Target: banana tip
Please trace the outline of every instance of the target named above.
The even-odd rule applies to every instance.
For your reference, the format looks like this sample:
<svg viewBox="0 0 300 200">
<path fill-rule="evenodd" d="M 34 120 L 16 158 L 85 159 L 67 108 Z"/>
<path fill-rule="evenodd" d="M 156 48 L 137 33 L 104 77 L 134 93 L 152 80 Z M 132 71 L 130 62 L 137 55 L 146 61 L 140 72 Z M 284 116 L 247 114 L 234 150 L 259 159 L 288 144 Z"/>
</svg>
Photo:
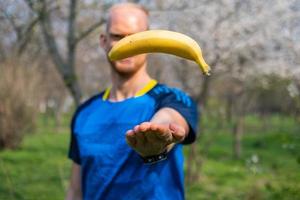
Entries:
<svg viewBox="0 0 300 200">
<path fill-rule="evenodd" d="M 202 71 L 204 75 L 209 76 L 211 75 L 210 71 L 211 73 L 211 68 L 207 65 L 205 66 L 201 66 L 200 68 Z"/>
<path fill-rule="evenodd" d="M 209 71 L 205 72 L 204 71 L 204 75 L 209 76 L 211 75 Z"/>
</svg>

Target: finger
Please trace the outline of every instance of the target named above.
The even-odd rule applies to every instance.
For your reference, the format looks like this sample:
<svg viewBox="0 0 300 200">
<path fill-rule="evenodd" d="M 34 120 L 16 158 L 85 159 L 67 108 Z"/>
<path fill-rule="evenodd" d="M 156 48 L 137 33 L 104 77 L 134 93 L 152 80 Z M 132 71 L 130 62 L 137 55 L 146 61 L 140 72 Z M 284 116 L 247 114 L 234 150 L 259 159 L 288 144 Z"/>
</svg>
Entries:
<svg viewBox="0 0 300 200">
<path fill-rule="evenodd" d="M 143 122 L 143 123 L 139 125 L 139 130 L 140 132 L 144 132 L 148 131 L 151 125 L 151 123 L 149 122 Z"/>
<path fill-rule="evenodd" d="M 134 130 L 135 133 L 138 133 L 139 131 L 139 125 L 136 125 L 133 130 Z"/>
<path fill-rule="evenodd" d="M 160 133 L 160 136 L 164 137 L 168 136 L 170 131 L 169 130 L 168 126 L 164 125 L 158 125 L 157 128 L 157 132 Z"/>
<path fill-rule="evenodd" d="M 153 131 L 154 132 L 158 130 L 158 125 L 153 123 L 150 125 L 150 131 Z"/>
<path fill-rule="evenodd" d="M 130 130 L 126 132 L 126 142 L 127 142 L 129 146 L 134 147 L 136 146 L 137 142 L 133 131 L 131 130 Z"/>
<path fill-rule="evenodd" d="M 155 130 L 156 135 L 159 139 L 164 140 L 164 141 L 169 143 L 172 139 L 172 135 L 169 129 L 168 125 L 166 125 L 158 124 L 156 128 L 156 132 Z"/>
<path fill-rule="evenodd" d="M 148 141 L 148 142 L 153 144 L 159 142 L 160 142 L 163 140 L 158 137 L 156 132 L 150 131 L 146 131 L 148 132 L 145 132 L 146 141 Z"/>
<path fill-rule="evenodd" d="M 163 132 L 167 131 L 168 130 L 161 127 L 161 128 L 158 127 L 162 126 L 162 125 L 151 123 L 149 130 L 149 135 L 147 132 L 147 140 L 149 136 L 149 140 L 154 141 L 163 141 L 161 140 L 165 141 L 164 133 L 160 133 Z"/>
<path fill-rule="evenodd" d="M 183 127 L 177 125 L 172 123 L 169 124 L 169 128 L 171 131 L 171 133 L 173 137 L 173 142 L 178 142 L 183 141 L 186 135 L 186 133 Z"/>
<path fill-rule="evenodd" d="M 151 123 L 149 128 L 147 134 L 144 135 L 148 138 L 146 139 L 152 142 L 161 141 L 161 139 L 159 136 L 158 137 L 156 132 L 158 131 L 158 125 L 156 124 Z"/>
<path fill-rule="evenodd" d="M 137 144 L 136 138 L 132 137 L 128 137 L 127 135 L 126 140 L 127 144 L 132 147 L 135 148 Z"/>
<path fill-rule="evenodd" d="M 135 132 L 133 130 L 129 130 L 126 132 L 126 136 L 134 136 Z"/>
<path fill-rule="evenodd" d="M 146 138 L 144 134 L 144 132 L 137 132 L 136 134 L 135 132 L 135 137 L 137 141 L 137 146 L 142 146 L 146 144 Z"/>
</svg>

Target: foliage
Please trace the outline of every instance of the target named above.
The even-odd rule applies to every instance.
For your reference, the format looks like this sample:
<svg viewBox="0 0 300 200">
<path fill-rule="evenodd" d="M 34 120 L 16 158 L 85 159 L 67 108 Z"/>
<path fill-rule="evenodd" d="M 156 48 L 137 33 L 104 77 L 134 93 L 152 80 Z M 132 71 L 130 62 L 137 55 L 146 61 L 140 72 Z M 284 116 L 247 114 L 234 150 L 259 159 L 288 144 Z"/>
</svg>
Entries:
<svg viewBox="0 0 300 200">
<path fill-rule="evenodd" d="M 248 79 L 247 90 L 248 96 L 254 96 L 255 106 L 255 110 L 262 113 L 271 113 L 278 112 L 276 113 L 295 114 L 299 114 L 300 110 L 300 106 L 299 103 L 300 97 L 299 93 L 300 89 L 300 85 L 298 85 L 296 80 L 291 77 L 284 77 L 274 74 L 268 74 L 264 75 L 257 75 Z"/>
<path fill-rule="evenodd" d="M 38 74 L 36 74 L 33 68 L 29 69 L 25 69 L 27 68 L 18 63 L 10 61 L 5 63 L 1 63 L 0 68 L 0 149 L 7 148 L 16 148 L 20 143 L 23 137 L 26 132 L 28 133 L 34 126 L 35 120 L 35 114 L 37 110 L 34 107 L 35 100 L 37 99 L 37 94 L 36 94 L 38 86 Z"/>
</svg>

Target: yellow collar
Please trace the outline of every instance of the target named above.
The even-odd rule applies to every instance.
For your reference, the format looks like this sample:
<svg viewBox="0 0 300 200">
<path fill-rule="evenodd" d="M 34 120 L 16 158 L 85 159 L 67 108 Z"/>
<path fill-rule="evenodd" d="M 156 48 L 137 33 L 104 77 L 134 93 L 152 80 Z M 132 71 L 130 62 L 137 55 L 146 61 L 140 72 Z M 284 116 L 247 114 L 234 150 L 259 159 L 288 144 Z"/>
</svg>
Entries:
<svg viewBox="0 0 300 200">
<path fill-rule="evenodd" d="M 149 81 L 145 87 L 144 87 L 136 93 L 134 97 L 138 97 L 143 95 L 145 94 L 153 88 L 157 83 L 157 81 L 152 79 L 152 80 Z M 102 101 L 103 99 L 104 101 L 108 99 L 111 89 L 111 87 L 108 87 L 105 91 L 102 97 Z"/>
</svg>

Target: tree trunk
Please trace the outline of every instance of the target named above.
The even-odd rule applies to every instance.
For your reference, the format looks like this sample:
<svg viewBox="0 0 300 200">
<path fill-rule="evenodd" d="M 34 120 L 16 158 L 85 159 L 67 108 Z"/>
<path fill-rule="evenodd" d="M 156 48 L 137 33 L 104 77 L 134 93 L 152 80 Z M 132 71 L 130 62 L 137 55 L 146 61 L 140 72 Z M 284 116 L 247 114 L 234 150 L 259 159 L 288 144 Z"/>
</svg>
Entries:
<svg viewBox="0 0 300 200">
<path fill-rule="evenodd" d="M 226 105 L 226 109 L 225 107 L 226 111 L 226 119 L 227 123 L 231 123 L 232 122 L 232 118 L 233 112 L 232 114 L 233 109 L 233 105 L 234 101 L 233 103 L 233 98 L 232 96 L 228 96 L 227 98 Z"/>
<path fill-rule="evenodd" d="M 79 105 L 81 97 L 81 91 L 75 71 L 75 64 L 76 42 L 74 34 L 75 30 L 76 10 L 76 0 L 70 0 L 69 17 L 68 21 L 69 25 L 68 27 L 67 44 L 67 48 L 68 50 L 67 59 L 63 59 L 62 55 L 59 51 L 53 33 L 51 22 L 51 20 L 47 11 L 47 5 L 46 1 L 42 2 L 42 7 L 39 11 L 41 26 L 44 39 L 51 57 L 64 82 L 64 83 L 71 94 L 73 98 L 76 105 Z"/>
<path fill-rule="evenodd" d="M 204 76 L 204 78 L 201 91 L 200 95 L 195 99 L 197 103 L 199 102 L 202 109 L 204 109 L 207 103 L 207 101 L 209 94 L 209 90 L 210 86 L 211 78 L 210 76 Z"/>
<path fill-rule="evenodd" d="M 37 16 L 33 19 L 24 32 L 25 36 L 24 44 L 21 44 L 19 53 L 21 53 L 25 47 L 27 42 L 30 37 L 30 32 L 34 26 L 38 23 L 40 25 L 43 39 L 44 39 L 46 47 L 55 66 L 63 80 L 66 87 L 70 93 L 73 98 L 76 105 L 80 104 L 81 95 L 81 91 L 76 74 L 75 70 L 76 60 L 76 50 L 77 44 L 105 22 L 104 16 L 93 24 L 87 27 L 85 30 L 79 31 L 76 25 L 77 13 L 77 6 L 78 0 L 69 0 L 69 14 L 67 20 L 67 26 L 68 28 L 66 36 L 66 54 L 60 52 L 57 45 L 57 41 L 54 35 L 53 36 L 54 30 L 53 32 L 51 13 L 55 10 L 59 9 L 59 6 L 54 6 L 48 1 L 41 1 L 23 0 L 27 5 Z M 15 33 L 18 34 L 19 32 Z"/>
<path fill-rule="evenodd" d="M 244 116 L 242 115 L 243 116 L 239 116 L 233 128 L 233 155 L 235 159 L 239 159 L 241 156 L 241 152 L 242 148 L 241 143 L 242 135 L 244 131 Z"/>
<path fill-rule="evenodd" d="M 202 160 L 200 154 L 198 154 L 197 147 L 197 145 L 199 144 L 195 143 L 191 145 L 190 144 L 189 153 L 187 158 L 186 167 L 187 165 L 186 176 L 186 182 L 187 184 L 194 183 L 198 182 L 200 180 L 200 176 L 202 167 Z"/>
</svg>

